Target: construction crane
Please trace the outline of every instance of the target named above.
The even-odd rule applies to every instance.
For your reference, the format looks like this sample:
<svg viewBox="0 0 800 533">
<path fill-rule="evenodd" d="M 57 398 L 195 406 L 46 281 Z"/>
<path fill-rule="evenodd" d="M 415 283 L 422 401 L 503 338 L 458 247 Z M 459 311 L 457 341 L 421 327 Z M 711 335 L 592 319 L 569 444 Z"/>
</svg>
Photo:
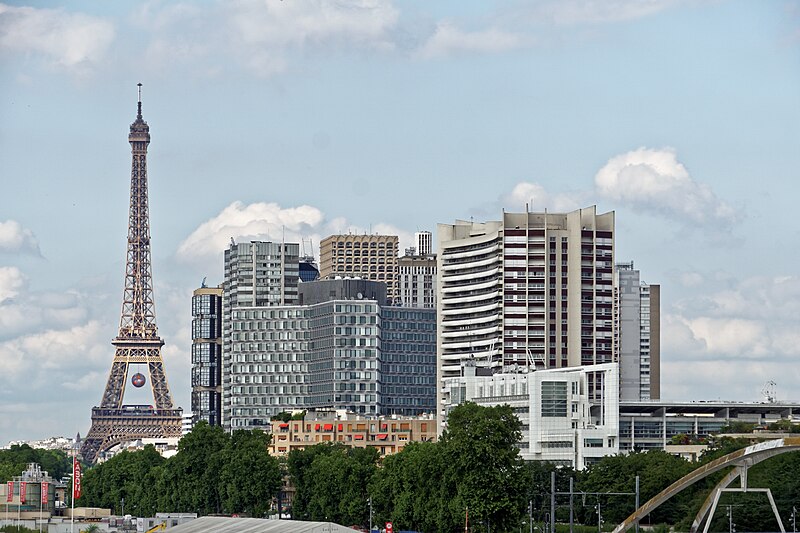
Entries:
<svg viewBox="0 0 800 533">
<path fill-rule="evenodd" d="M 776 382 L 769 380 L 765 384 L 761 390 L 761 393 L 766 403 L 774 403 L 777 401 L 776 394 Z"/>
</svg>

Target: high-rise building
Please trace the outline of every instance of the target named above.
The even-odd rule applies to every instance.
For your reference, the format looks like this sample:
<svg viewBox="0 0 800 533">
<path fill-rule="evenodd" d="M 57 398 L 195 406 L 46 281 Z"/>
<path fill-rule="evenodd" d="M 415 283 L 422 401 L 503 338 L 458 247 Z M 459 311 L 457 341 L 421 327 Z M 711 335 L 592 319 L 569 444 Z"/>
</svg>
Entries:
<svg viewBox="0 0 800 533">
<path fill-rule="evenodd" d="M 165 372 L 161 350 L 164 342 L 158 335 L 153 294 L 147 163 L 147 150 L 151 139 L 148 124 L 143 120 L 140 94 L 136 120 L 130 125 L 129 134 L 132 156 L 125 279 L 122 309 L 118 336 L 111 342 L 116 351 L 100 405 L 92 409 L 90 431 L 81 446 L 81 454 L 86 462 L 93 463 L 101 453 L 124 441 L 152 437 L 181 437 L 182 409 L 174 407 Z M 152 401 L 142 405 L 123 404 L 129 371 L 133 368 L 137 372 L 130 378 L 134 388 L 143 388 L 149 376 Z"/>
<path fill-rule="evenodd" d="M 422 255 L 406 254 L 398 259 L 399 279 L 399 301 L 401 305 L 408 307 L 436 308 L 436 283 L 437 263 L 435 255 Z"/>
<path fill-rule="evenodd" d="M 435 311 L 431 309 L 411 309 L 387 305 L 384 283 L 352 279 L 337 279 L 304 283 L 300 285 L 300 305 L 264 307 L 239 307 L 231 309 L 231 328 L 229 383 L 224 392 L 226 405 L 230 405 L 230 416 L 226 418 L 226 429 L 267 427 L 271 417 L 283 411 L 326 408 L 344 410 L 365 415 L 417 415 L 435 409 Z"/>
<path fill-rule="evenodd" d="M 225 253 L 225 273 L 224 296 L 229 307 L 246 306 L 291 305 L 297 302 L 299 273 L 299 243 L 279 243 L 259 241 L 253 241 L 248 243 L 232 243 Z"/>
<path fill-rule="evenodd" d="M 322 240 L 320 246 L 320 278 L 354 277 L 387 283 L 387 293 L 390 303 L 394 303 L 399 297 L 398 282 L 398 259 L 399 241 L 397 235 L 363 235 L 348 234 L 329 236 Z"/>
<path fill-rule="evenodd" d="M 420 232 L 415 232 L 415 243 L 417 254 L 423 256 L 432 255 L 432 233 L 428 231 L 424 231 Z"/>
<path fill-rule="evenodd" d="M 313 256 L 301 256 L 299 260 L 299 277 L 301 282 L 316 281 L 319 277 L 320 273 Z"/>
<path fill-rule="evenodd" d="M 640 278 L 640 271 L 635 269 L 633 262 L 616 264 L 615 283 L 616 303 L 615 307 L 617 327 L 616 331 L 617 339 L 615 345 L 620 366 L 620 399 L 625 400 L 653 400 L 660 399 L 660 286 L 644 283 Z"/>
<path fill-rule="evenodd" d="M 191 379 L 192 391 L 191 396 L 192 422 L 205 421 L 211 425 L 221 425 L 222 392 L 222 309 L 223 287 L 208 287 L 204 286 L 193 291 L 192 304 L 192 349 L 191 356 L 192 368 Z"/>
<path fill-rule="evenodd" d="M 461 375 L 461 362 L 471 359 L 495 371 L 524 367 L 559 368 L 612 362 L 614 354 L 613 279 L 614 255 L 614 213 L 597 214 L 593 206 L 568 213 L 503 213 L 502 220 L 482 223 L 463 221 L 438 226 L 437 328 L 439 332 L 437 344 L 438 377 L 440 381 Z M 440 394 L 438 414 L 442 414 Z"/>
<path fill-rule="evenodd" d="M 299 270 L 299 243 L 279 243 L 260 241 L 236 244 L 233 240 L 224 255 L 223 311 L 222 394 L 222 421 L 223 427 L 230 429 L 229 419 L 231 415 L 230 395 L 231 379 L 231 342 L 232 336 L 231 321 L 234 309 L 241 307 L 265 307 L 296 304 L 298 300 Z"/>
</svg>

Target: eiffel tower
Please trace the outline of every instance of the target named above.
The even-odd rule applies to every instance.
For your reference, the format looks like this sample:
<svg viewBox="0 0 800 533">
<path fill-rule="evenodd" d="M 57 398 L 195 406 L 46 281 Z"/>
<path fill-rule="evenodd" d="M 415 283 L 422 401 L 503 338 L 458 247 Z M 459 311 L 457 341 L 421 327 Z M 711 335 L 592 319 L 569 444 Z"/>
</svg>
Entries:
<svg viewBox="0 0 800 533">
<path fill-rule="evenodd" d="M 93 463 L 99 454 L 120 443 L 143 438 L 181 436 L 182 409 L 174 408 L 164 369 L 161 348 L 164 343 L 157 332 L 152 284 L 146 155 L 150 140 L 149 127 L 142 117 L 141 84 L 138 84 L 139 92 L 137 118 L 130 127 L 129 139 L 132 149 L 132 162 L 125 284 L 119 334 L 111 343 L 115 348 L 115 355 L 100 406 L 92 409 L 91 428 L 81 447 L 81 454 L 86 462 Z M 153 405 L 122 405 L 130 364 L 147 366 L 154 400 Z M 140 388 L 144 383 L 144 376 L 138 373 L 133 376 L 133 385 Z"/>
</svg>

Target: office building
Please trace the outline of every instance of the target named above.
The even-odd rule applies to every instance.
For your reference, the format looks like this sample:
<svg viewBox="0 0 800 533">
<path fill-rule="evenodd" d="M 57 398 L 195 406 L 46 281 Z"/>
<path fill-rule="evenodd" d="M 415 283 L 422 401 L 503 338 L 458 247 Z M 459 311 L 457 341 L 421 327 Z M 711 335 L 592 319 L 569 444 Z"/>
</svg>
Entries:
<svg viewBox="0 0 800 533">
<path fill-rule="evenodd" d="M 617 352 L 616 360 L 620 362 L 620 400 L 655 400 L 660 398 L 660 286 L 648 284 L 640 279 L 640 272 L 634 268 L 634 263 L 617 263 L 615 273 L 615 309 L 617 326 L 616 330 L 617 340 L 615 344 Z"/>
<path fill-rule="evenodd" d="M 414 235 L 416 251 L 417 255 L 426 256 L 433 254 L 432 243 L 433 239 L 432 237 L 432 233 L 428 231 L 423 231 L 421 232 L 416 232 Z"/>
<path fill-rule="evenodd" d="M 313 256 L 301 256 L 299 260 L 299 278 L 301 282 L 316 281 L 319 277 L 320 273 Z"/>
<path fill-rule="evenodd" d="M 192 391 L 191 395 L 192 425 L 202 420 L 212 425 L 221 425 L 222 394 L 222 313 L 223 287 L 202 287 L 193 291 L 192 304 L 192 345 L 191 358 L 192 368 L 191 379 Z M 187 422 L 184 418 L 184 431 Z"/>
<path fill-rule="evenodd" d="M 437 262 L 435 255 L 407 254 L 398 259 L 399 281 L 399 304 L 408 307 L 419 307 L 436 309 L 436 284 Z"/>
<path fill-rule="evenodd" d="M 614 212 L 597 215 L 595 206 L 566 213 L 503 213 L 502 220 L 486 222 L 462 221 L 438 226 L 437 328 L 440 333 L 437 346 L 438 377 L 441 382 L 460 375 L 462 361 L 473 359 L 497 372 L 507 368 L 560 368 L 612 362 L 614 353 L 613 283 L 614 249 Z"/>
<path fill-rule="evenodd" d="M 232 240 L 224 255 L 223 310 L 222 411 L 222 426 L 230 430 L 229 420 L 231 415 L 230 394 L 231 381 L 230 370 L 232 364 L 231 355 L 231 319 L 234 309 L 241 307 L 265 307 L 297 304 L 298 300 L 299 270 L 299 243 L 279 243 L 259 241 L 238 244 Z"/>
<path fill-rule="evenodd" d="M 398 256 L 399 244 L 398 237 L 394 235 L 360 235 L 348 234 L 329 236 L 322 240 L 320 246 L 320 278 L 354 277 L 387 283 L 387 297 L 390 303 L 394 303 L 399 297 L 398 280 Z"/>
<path fill-rule="evenodd" d="M 330 279 L 299 284 L 299 299 L 303 305 L 260 307 L 236 307 L 231 310 L 228 379 L 225 391 L 225 403 L 231 406 L 225 425 L 226 429 L 268 428 L 271 417 L 285 411 L 322 408 L 343 410 L 363 415 L 418 415 L 435 409 L 435 310 L 402 308 L 388 305 L 383 283 L 359 279 Z"/>
<path fill-rule="evenodd" d="M 608 455 L 619 453 L 619 430 L 618 365 L 614 363 L 544 370 L 529 372 L 525 368 L 517 372 L 491 373 L 491 369 L 474 360 L 462 362 L 462 375 L 445 381 L 443 406 L 445 414 L 460 403 L 471 401 L 483 406 L 509 405 L 522 423 L 522 437 L 519 443 L 520 455 L 524 460 L 541 460 L 569 466 L 581 470 Z"/>
</svg>

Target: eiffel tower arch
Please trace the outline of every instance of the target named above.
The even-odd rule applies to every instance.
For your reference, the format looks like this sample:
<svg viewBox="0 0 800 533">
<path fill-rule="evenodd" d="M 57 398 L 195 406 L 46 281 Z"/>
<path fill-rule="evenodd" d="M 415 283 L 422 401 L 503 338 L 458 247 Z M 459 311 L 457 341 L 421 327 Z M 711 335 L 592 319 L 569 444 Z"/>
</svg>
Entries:
<svg viewBox="0 0 800 533">
<path fill-rule="evenodd" d="M 182 409 L 174 407 L 164 368 L 161 350 L 164 343 L 157 331 L 152 283 L 147 170 L 146 155 L 150 140 L 149 127 L 142 117 L 141 88 L 140 83 L 137 118 L 130 126 L 129 141 L 132 151 L 131 181 L 125 280 L 119 335 L 111 342 L 116 350 L 100 406 L 92 409 L 90 430 L 81 447 L 81 454 L 86 462 L 92 463 L 96 461 L 98 454 L 120 443 L 141 438 L 166 437 L 181 437 Z M 131 366 L 146 368 L 153 397 L 153 405 L 124 405 L 123 400 Z M 143 377 L 138 372 L 134 377 L 134 386 L 141 386 Z"/>
</svg>

